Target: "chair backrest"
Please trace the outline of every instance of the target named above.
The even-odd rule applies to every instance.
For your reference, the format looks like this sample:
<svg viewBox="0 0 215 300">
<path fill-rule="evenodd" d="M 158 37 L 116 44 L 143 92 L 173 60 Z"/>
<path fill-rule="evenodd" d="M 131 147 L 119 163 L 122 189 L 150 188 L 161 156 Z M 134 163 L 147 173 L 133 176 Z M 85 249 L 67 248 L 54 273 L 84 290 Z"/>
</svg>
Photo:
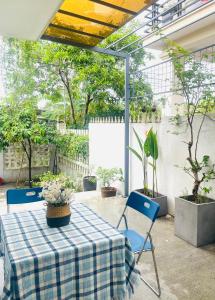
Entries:
<svg viewBox="0 0 215 300">
<path fill-rule="evenodd" d="M 153 223 L 157 217 L 158 211 L 159 213 L 160 206 L 159 204 L 153 201 L 148 197 L 136 191 L 132 191 L 134 192 L 131 192 L 127 201 L 126 206 L 128 206 L 141 213 L 150 219 Z"/>
<path fill-rule="evenodd" d="M 39 193 L 43 190 L 42 189 L 41 187 L 34 187 L 36 188 L 20 189 L 11 189 L 7 190 L 6 195 L 7 204 L 22 204 L 40 201 L 43 200 L 43 199 L 39 197 Z"/>
</svg>

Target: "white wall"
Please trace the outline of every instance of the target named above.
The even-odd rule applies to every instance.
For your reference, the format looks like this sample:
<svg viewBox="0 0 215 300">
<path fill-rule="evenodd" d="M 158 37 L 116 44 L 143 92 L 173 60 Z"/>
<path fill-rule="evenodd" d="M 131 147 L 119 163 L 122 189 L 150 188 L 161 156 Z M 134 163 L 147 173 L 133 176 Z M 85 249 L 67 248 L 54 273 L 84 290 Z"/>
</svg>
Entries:
<svg viewBox="0 0 215 300">
<path fill-rule="evenodd" d="M 124 123 L 89 123 L 89 151 L 90 155 L 89 160 L 89 165 L 94 167 L 94 170 L 100 166 L 108 168 L 115 167 L 123 168 L 124 162 Z"/>
<path fill-rule="evenodd" d="M 181 134 L 178 135 L 170 133 L 176 130 L 170 123 L 168 118 L 164 118 L 161 123 L 147 123 L 149 124 L 135 123 L 131 124 L 130 129 L 130 145 L 135 148 L 138 147 L 132 128 L 135 128 L 142 137 L 145 138 L 146 131 L 152 127 L 158 132 L 159 152 L 159 157 L 157 165 L 158 169 L 158 188 L 160 192 L 168 196 L 169 213 L 174 214 L 174 197 L 191 192 L 192 182 L 192 178 L 185 174 L 183 170 L 174 165 L 178 165 L 182 167 L 185 165 L 187 154 L 186 144 L 182 141 L 187 141 L 189 132 L 184 128 L 180 127 Z M 89 147 L 90 156 L 89 160 L 91 165 L 97 166 L 110 167 L 119 167 L 123 168 L 124 164 L 124 124 L 120 123 L 92 123 L 89 127 L 89 133 L 90 149 Z M 215 122 L 207 120 L 202 130 L 199 146 L 199 155 L 209 154 L 212 161 L 215 162 Z M 130 157 L 130 190 L 142 187 L 142 179 L 143 181 L 142 171 L 140 163 L 135 156 L 131 154 Z M 151 181 L 150 165 L 148 169 L 149 185 Z M 212 182 L 213 186 L 215 191 L 215 182 Z"/>
</svg>

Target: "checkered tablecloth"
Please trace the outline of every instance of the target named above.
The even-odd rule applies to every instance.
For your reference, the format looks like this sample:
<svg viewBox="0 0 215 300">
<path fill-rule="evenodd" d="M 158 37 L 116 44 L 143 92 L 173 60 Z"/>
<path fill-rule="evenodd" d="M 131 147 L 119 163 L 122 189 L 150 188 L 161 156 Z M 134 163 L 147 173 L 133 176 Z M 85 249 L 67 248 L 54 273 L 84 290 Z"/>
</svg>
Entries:
<svg viewBox="0 0 215 300">
<path fill-rule="evenodd" d="M 75 203 L 72 208 L 72 214 L 70 224 L 67 226 L 59 228 L 49 228 L 46 223 L 45 210 L 28 211 L 9 214 L 1 217 L 0 220 L 1 229 L 0 233 L 2 254 L 4 255 L 4 264 L 5 280 L 2 300 L 14 300 L 22 299 L 31 300 L 62 300 L 77 299 L 92 300 L 125 299 L 126 294 L 132 294 L 135 285 L 139 279 L 139 273 L 135 266 L 135 261 L 128 242 L 122 234 L 83 204 Z"/>
</svg>

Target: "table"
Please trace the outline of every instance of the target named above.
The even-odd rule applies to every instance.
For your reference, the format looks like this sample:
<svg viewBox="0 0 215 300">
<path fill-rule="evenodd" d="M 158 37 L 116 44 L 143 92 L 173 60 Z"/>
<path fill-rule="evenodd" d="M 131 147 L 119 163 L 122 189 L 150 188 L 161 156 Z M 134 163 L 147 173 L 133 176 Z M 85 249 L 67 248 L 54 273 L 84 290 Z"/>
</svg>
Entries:
<svg viewBox="0 0 215 300">
<path fill-rule="evenodd" d="M 77 299 L 92 300 L 125 299 L 126 294 L 130 294 L 134 291 L 134 287 L 139 279 L 139 272 L 135 267 L 135 260 L 128 241 L 121 233 L 86 206 L 80 203 L 76 203 L 72 205 L 72 214 L 70 224 L 67 226 L 59 228 L 49 228 L 46 223 L 45 213 L 45 209 L 40 210 L 19 212 L 1 216 L 0 221 L 0 236 L 2 253 L 4 256 L 4 264 L 5 280 L 2 300 L 16 300 L 20 299 L 33 300 L 48 300 L 55 299 L 64 300 Z"/>
</svg>

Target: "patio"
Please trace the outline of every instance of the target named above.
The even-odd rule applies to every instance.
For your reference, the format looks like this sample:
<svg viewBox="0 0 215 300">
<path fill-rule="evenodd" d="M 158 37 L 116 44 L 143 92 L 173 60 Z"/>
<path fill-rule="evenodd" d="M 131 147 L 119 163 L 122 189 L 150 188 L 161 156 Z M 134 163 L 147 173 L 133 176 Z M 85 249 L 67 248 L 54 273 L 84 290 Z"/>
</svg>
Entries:
<svg viewBox="0 0 215 300">
<path fill-rule="evenodd" d="M 172 217 L 168 215 L 157 220 L 152 233 L 156 249 L 156 255 L 162 291 L 161 299 L 166 300 L 174 300 L 178 299 L 189 300 L 199 300 L 203 299 L 214 300 L 215 290 L 214 285 L 215 275 L 214 271 L 215 267 L 215 243 L 201 248 L 195 248 L 174 235 L 174 222 Z M 116 225 L 122 212 L 125 202 L 124 198 L 120 197 L 107 198 L 105 199 L 100 197 L 100 193 L 96 191 L 77 193 L 74 200 L 86 204 L 111 224 Z M 143 275 L 154 283 L 154 274 L 152 266 L 151 255 L 146 253 L 142 256 L 139 267 Z M 140 300 L 144 299 L 149 300 L 157 299 L 157 297 L 149 290 L 145 284 L 141 282 L 132 299 L 136 300 Z M 142 233 L 147 225 L 144 221 L 144 217 L 138 215 L 134 212 L 129 211 L 128 218 L 132 228 L 137 229 Z M 1 187 L 0 214 L 6 213 L 6 207 L 4 194 L 7 186 Z M 35 204 L 30 204 L 30 208 L 35 207 Z M 1 277 L 0 287 L 2 288 L 2 274 Z M 1 264 L 1 274 L 3 272 Z"/>
<path fill-rule="evenodd" d="M 215 0 L 181 0 L 177 1 L 125 0 L 55 0 L 43 1 L 16 0 L 13 5 L 3 0 L 0 6 L 0 207 L 0 298 L 4 300 L 69 300 L 73 299 L 88 300 L 214 300 L 215 294 L 215 166 L 214 160 L 215 146 L 214 135 L 215 113 L 215 65 L 214 24 Z M 146 281 L 146 285 L 140 281 L 139 272 Z M 123 232 L 116 230 L 120 218 L 120 228 Z M 154 257 L 154 247 L 157 265 Z"/>
</svg>

